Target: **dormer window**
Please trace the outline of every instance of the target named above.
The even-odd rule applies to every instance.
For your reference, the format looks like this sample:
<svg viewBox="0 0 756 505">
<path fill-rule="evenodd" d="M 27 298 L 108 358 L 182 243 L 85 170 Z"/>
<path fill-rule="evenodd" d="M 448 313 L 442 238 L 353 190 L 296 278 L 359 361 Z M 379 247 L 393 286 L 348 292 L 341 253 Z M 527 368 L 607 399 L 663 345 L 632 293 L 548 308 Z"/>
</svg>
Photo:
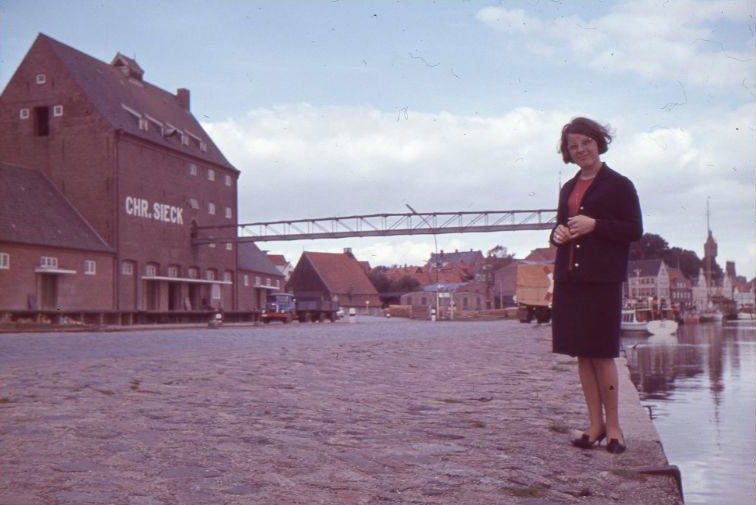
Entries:
<svg viewBox="0 0 756 505">
<path fill-rule="evenodd" d="M 127 77 L 134 79 L 138 81 L 142 81 L 144 71 L 134 59 L 125 56 L 119 52 L 116 55 L 110 64 L 117 68 Z"/>
</svg>

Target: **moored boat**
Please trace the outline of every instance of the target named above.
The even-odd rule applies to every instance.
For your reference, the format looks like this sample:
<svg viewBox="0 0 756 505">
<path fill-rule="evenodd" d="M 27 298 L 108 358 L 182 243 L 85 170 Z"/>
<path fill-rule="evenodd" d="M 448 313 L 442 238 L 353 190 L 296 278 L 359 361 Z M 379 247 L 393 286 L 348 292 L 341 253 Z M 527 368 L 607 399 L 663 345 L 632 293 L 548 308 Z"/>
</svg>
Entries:
<svg viewBox="0 0 756 505">
<path fill-rule="evenodd" d="M 643 304 L 636 302 L 631 302 L 622 309 L 622 317 L 620 327 L 621 330 L 627 332 L 640 332 L 649 333 L 653 335 L 662 335 L 675 333 L 679 327 L 673 310 L 665 305 L 660 308 L 654 308 L 652 303 Z"/>
</svg>

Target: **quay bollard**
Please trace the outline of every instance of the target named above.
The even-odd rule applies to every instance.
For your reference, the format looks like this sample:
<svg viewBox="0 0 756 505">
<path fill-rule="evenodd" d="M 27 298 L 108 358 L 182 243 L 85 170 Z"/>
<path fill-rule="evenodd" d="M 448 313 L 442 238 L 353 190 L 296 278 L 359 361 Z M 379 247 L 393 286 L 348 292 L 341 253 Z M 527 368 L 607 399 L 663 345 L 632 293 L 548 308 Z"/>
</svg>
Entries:
<svg viewBox="0 0 756 505">
<path fill-rule="evenodd" d="M 208 324 L 208 328 L 212 328 L 216 329 L 221 327 L 222 325 L 222 314 L 218 311 L 214 316 L 209 322 Z"/>
<path fill-rule="evenodd" d="M 431 321 L 435 322 L 436 320 L 436 311 L 433 307 L 431 310 Z"/>
</svg>

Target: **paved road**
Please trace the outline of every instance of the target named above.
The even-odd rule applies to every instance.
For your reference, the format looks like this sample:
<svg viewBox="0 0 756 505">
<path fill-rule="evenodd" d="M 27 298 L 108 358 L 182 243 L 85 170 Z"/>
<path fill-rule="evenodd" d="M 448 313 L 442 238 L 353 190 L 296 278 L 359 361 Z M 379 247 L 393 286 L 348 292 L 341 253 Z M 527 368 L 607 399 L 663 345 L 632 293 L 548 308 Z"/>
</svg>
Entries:
<svg viewBox="0 0 756 505">
<path fill-rule="evenodd" d="M 339 323 L 238 328 L 78 333 L 0 335 L 0 504 L 104 504 L 153 505 L 183 504 L 488 503 L 681 503 L 672 478 L 638 473 L 638 469 L 667 463 L 658 441 L 631 388 L 621 385 L 630 451 L 618 457 L 601 450 L 583 451 L 568 446 L 569 430 L 582 428 L 585 414 L 572 358 L 550 354 L 549 327 L 525 326 L 513 321 L 433 323 L 363 318 L 358 324 Z"/>
</svg>

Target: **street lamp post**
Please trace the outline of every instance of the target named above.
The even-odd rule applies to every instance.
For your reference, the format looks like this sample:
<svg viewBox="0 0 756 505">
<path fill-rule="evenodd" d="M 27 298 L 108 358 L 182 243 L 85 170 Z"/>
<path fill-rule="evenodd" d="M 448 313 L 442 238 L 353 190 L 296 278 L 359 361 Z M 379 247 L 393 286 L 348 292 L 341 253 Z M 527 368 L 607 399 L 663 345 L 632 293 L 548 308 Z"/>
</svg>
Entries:
<svg viewBox="0 0 756 505">
<path fill-rule="evenodd" d="M 436 263 L 436 321 L 440 320 L 440 316 L 439 289 L 440 289 L 439 282 L 439 261 L 437 241 L 436 233 L 432 232 L 434 240 Z M 419 216 L 432 231 L 433 226 L 409 204 L 405 203 L 406 207 L 415 215 Z"/>
</svg>

